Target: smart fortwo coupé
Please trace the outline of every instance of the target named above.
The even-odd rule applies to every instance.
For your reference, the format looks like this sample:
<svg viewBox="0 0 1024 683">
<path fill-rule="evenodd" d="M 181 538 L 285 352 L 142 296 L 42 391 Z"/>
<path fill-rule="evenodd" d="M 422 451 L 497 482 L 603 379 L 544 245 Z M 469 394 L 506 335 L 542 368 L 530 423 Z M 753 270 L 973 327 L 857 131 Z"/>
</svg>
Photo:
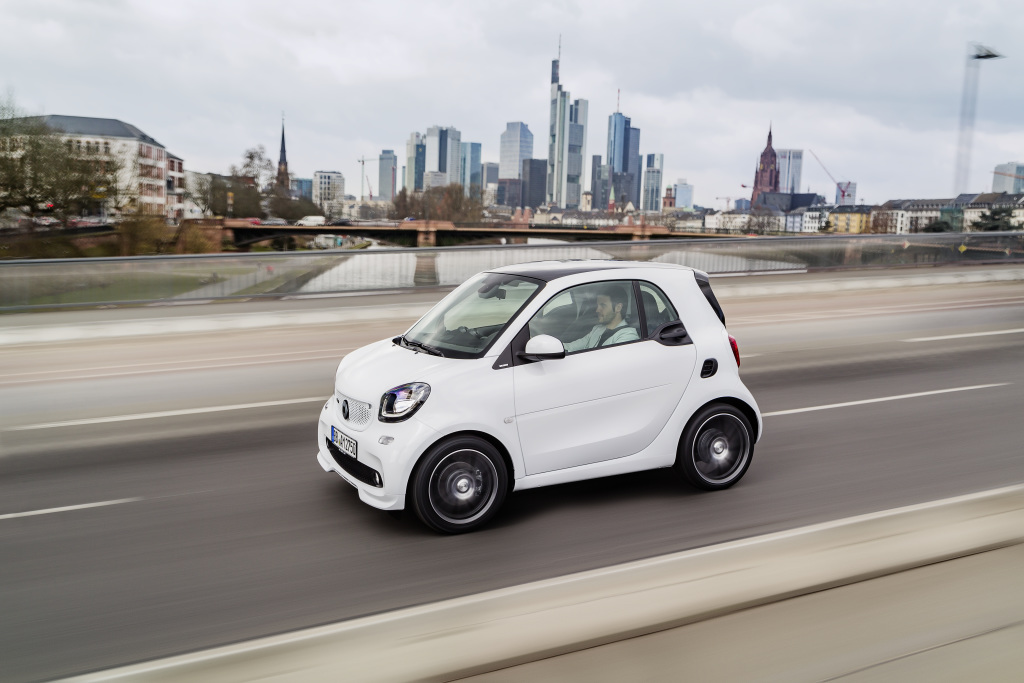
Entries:
<svg viewBox="0 0 1024 683">
<path fill-rule="evenodd" d="M 438 532 L 455 533 L 473 530 L 493 517 L 511 491 L 650 469 L 676 467 L 692 485 L 710 490 L 727 488 L 739 481 L 749 467 L 763 423 L 755 400 L 739 378 L 739 351 L 705 273 L 669 264 L 610 261 L 568 261 L 521 264 L 479 273 L 446 296 L 404 334 L 365 346 L 342 359 L 336 374 L 334 394 L 323 407 L 318 424 L 319 464 L 355 486 L 362 501 L 386 511 L 411 507 L 424 523 Z"/>
</svg>

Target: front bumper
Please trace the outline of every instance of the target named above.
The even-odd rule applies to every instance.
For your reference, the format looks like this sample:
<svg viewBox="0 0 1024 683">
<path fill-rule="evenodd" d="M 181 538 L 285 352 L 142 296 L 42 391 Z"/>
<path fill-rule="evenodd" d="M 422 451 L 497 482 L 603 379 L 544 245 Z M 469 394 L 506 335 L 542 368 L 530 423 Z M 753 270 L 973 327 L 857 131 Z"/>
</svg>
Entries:
<svg viewBox="0 0 1024 683">
<path fill-rule="evenodd" d="M 318 422 L 318 447 L 317 460 L 324 472 L 334 472 L 358 490 L 360 499 L 371 506 L 384 510 L 404 510 L 408 477 L 416 460 L 434 440 L 435 432 L 413 418 L 401 423 L 381 423 L 375 419 L 361 432 L 345 427 L 337 412 L 338 408 L 333 397 L 324 406 Z M 332 424 L 357 442 L 358 464 L 342 461 L 346 456 L 329 444 Z M 385 446 L 380 443 L 381 436 L 389 436 L 393 440 Z"/>
</svg>

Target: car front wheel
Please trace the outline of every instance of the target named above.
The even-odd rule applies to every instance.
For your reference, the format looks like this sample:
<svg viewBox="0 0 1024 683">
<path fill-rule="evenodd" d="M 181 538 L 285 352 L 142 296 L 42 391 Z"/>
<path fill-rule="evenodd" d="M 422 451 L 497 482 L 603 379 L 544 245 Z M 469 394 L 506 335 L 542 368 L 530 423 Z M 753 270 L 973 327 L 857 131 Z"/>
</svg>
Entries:
<svg viewBox="0 0 1024 683">
<path fill-rule="evenodd" d="M 494 516 L 504 501 L 508 484 L 508 472 L 504 460 L 492 444 L 478 437 L 462 436 L 445 440 L 432 447 L 419 463 L 413 474 L 410 487 L 413 507 L 418 517 L 428 526 L 438 532 L 451 534 L 471 531 L 486 523 Z"/>
<path fill-rule="evenodd" d="M 690 422 L 682 437 L 677 455 L 676 467 L 692 485 L 705 490 L 716 490 L 728 488 L 740 480 L 750 465 L 753 453 L 752 429 L 749 420 L 739 409 L 727 404 L 712 404 L 701 410 Z"/>
</svg>

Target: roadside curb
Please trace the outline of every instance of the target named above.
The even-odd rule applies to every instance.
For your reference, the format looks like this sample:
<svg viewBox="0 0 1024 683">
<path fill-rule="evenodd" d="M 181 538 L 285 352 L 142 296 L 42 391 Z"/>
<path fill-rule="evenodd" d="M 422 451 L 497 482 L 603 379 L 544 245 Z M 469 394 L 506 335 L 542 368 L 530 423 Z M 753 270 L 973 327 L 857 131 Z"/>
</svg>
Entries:
<svg viewBox="0 0 1024 683">
<path fill-rule="evenodd" d="M 675 627 L 751 607 L 1001 547 L 1024 542 L 1024 486 L 1014 486 L 830 522 L 387 613 L 67 679 L 79 682 L 123 680 L 303 681 L 442 681 L 483 673 Z"/>
</svg>

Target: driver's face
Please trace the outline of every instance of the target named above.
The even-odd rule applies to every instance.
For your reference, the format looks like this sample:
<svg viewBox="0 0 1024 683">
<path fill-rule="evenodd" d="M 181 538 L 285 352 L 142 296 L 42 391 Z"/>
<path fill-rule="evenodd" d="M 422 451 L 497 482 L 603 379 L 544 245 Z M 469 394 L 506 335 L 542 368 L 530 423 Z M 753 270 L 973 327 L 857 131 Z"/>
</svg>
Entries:
<svg viewBox="0 0 1024 683">
<path fill-rule="evenodd" d="M 617 314 L 609 296 L 603 295 L 598 295 L 596 299 L 596 310 L 598 317 L 598 323 L 606 325 L 612 322 Z"/>
</svg>

